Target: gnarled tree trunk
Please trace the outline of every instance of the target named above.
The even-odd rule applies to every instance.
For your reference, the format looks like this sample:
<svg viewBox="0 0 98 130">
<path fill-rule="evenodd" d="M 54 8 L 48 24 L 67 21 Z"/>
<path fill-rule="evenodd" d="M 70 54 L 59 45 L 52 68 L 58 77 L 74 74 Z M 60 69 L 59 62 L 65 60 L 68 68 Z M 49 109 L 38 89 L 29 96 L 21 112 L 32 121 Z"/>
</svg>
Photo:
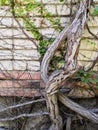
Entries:
<svg viewBox="0 0 98 130">
<path fill-rule="evenodd" d="M 65 98 L 63 96 L 59 96 L 59 93 L 57 93 L 58 88 L 59 84 L 65 81 L 70 78 L 78 71 L 80 67 L 77 62 L 77 57 L 79 49 L 81 37 L 82 37 L 82 33 L 87 20 L 88 14 L 88 8 L 90 8 L 90 0 L 81 0 L 80 2 L 80 6 L 76 14 L 76 16 L 72 23 L 67 29 L 65 27 L 55 40 L 50 46 L 47 51 L 45 55 L 44 56 L 41 66 L 41 74 L 43 79 L 46 83 L 46 90 L 47 106 L 50 113 L 50 117 L 52 121 L 53 124 L 51 125 L 50 130 L 61 130 L 63 129 L 63 125 L 62 118 L 59 113 L 58 100 L 58 96 L 61 102 L 62 99 L 63 100 L 62 103 L 64 103 L 65 106 L 68 106 L 68 102 L 67 103 L 66 101 L 67 98 L 66 97 L 64 101 L 63 99 Z M 59 46 L 66 38 L 67 40 L 67 47 L 65 57 L 65 61 L 64 68 L 63 68 L 59 70 L 54 71 L 49 77 L 48 74 L 48 69 L 50 61 L 53 56 L 55 51 L 56 51 Z M 69 108 L 72 108 L 72 109 L 80 114 L 79 111 L 78 111 L 72 107 L 71 107 L 70 100 L 68 100 L 67 101 L 69 101 Z M 96 116 L 96 122 L 98 122 L 98 116 Z M 84 113 L 83 112 L 83 116 L 86 117 Z M 91 114 L 90 117 L 92 117 Z M 89 112 L 88 114 L 90 114 Z"/>
</svg>

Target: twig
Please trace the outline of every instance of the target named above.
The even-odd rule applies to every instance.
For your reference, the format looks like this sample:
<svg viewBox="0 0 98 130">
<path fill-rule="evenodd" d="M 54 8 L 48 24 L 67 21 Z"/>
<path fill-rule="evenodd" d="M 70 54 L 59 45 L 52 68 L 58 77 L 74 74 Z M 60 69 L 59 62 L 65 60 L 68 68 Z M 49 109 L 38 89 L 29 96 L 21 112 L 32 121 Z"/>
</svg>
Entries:
<svg viewBox="0 0 98 130">
<path fill-rule="evenodd" d="M 88 31 L 94 38 L 98 40 L 98 36 L 91 32 L 91 31 L 87 23 L 86 22 L 86 27 Z"/>
<path fill-rule="evenodd" d="M 13 117 L 4 118 L 0 118 L 0 121 L 12 121 L 20 118 L 27 117 L 36 117 L 40 116 L 49 115 L 49 113 L 47 112 L 42 112 L 40 113 L 28 114 L 23 114 Z"/>
<path fill-rule="evenodd" d="M 84 70 L 87 71 L 91 70 L 95 65 L 98 61 L 98 51 L 96 55 L 93 59 L 93 62 L 90 62 L 92 63 L 84 67 Z"/>
<path fill-rule="evenodd" d="M 24 103 L 11 106 L 10 106 L 6 108 L 1 109 L 0 112 L 0 113 L 6 111 L 10 110 L 8 109 L 13 109 L 25 106 L 25 105 L 29 105 L 34 103 L 45 102 L 47 100 L 43 99 L 37 99 L 39 100 L 35 100 Z"/>
<path fill-rule="evenodd" d="M 59 94 L 58 97 L 59 95 L 59 100 L 67 107 L 74 111 L 83 117 L 88 119 L 93 122 L 98 124 L 98 115 L 94 113 L 91 111 L 90 111 L 83 107 L 72 101 L 68 98 L 62 94 L 60 92 Z"/>
<path fill-rule="evenodd" d="M 71 117 L 68 117 L 67 119 L 66 126 L 66 130 L 71 130 Z"/>
</svg>

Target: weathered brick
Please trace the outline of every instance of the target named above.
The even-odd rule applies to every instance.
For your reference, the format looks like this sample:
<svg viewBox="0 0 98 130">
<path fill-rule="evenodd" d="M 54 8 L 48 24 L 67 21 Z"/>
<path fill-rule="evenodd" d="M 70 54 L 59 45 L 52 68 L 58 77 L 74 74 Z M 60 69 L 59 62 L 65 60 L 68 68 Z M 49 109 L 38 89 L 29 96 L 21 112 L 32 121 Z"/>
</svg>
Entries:
<svg viewBox="0 0 98 130">
<path fill-rule="evenodd" d="M 94 16 L 90 17 L 89 16 L 88 25 L 91 27 L 98 27 L 98 17 L 96 16 L 92 17 Z"/>
<path fill-rule="evenodd" d="M 10 12 L 10 7 L 6 6 L 0 6 L 0 16 L 12 16 L 12 14 Z"/>
<path fill-rule="evenodd" d="M 4 18 L 0 17 L 0 27 L 12 27 L 12 22 L 13 24 L 12 18 L 5 18 L 7 17 Z"/>
<path fill-rule="evenodd" d="M 20 97 L 18 96 L 27 97 L 35 97 L 42 96 L 44 93 L 43 89 L 42 91 L 41 91 L 37 89 L 38 90 L 32 89 L 25 89 L 19 88 L 21 89 L 17 88 L 10 88 L 12 89 L 8 88 L 0 88 L 0 96 L 16 96 Z"/>
<path fill-rule="evenodd" d="M 38 43 L 38 41 L 34 40 L 30 41 L 32 40 L 24 39 L 14 39 L 14 49 L 17 50 L 30 50 L 37 49 Z"/>
<path fill-rule="evenodd" d="M 18 28 L 16 29 L 14 29 L 13 32 L 13 37 L 16 38 L 26 38 L 31 37 L 32 39 L 33 35 L 32 34 L 24 29 L 24 31 L 21 30 L 23 29 Z M 25 34 L 26 34 L 26 35 L 25 36 Z"/>
<path fill-rule="evenodd" d="M 83 35 L 83 37 L 93 38 L 93 36 L 89 33 L 87 29 L 85 29 Z M 98 32 L 97 27 L 92 27 L 90 28 L 91 32 L 92 32 L 96 35 L 98 35 Z"/>
<path fill-rule="evenodd" d="M 83 50 L 94 51 L 98 50 L 97 40 L 93 39 L 83 39 L 82 41 L 81 39 L 80 50 L 82 49 Z"/>
<path fill-rule="evenodd" d="M 67 5 L 57 5 L 57 14 L 60 15 L 69 15 L 70 13 L 70 7 L 69 9 Z"/>
<path fill-rule="evenodd" d="M 0 40 L 0 49 L 5 50 L 9 50 L 10 49 L 11 51 L 12 47 L 12 40 L 6 39 L 2 39 L 4 40 Z"/>
<path fill-rule="evenodd" d="M 33 60 L 31 61 L 35 60 L 37 60 L 41 57 L 40 56 L 37 50 L 14 50 L 14 59 L 19 60 Z"/>
<path fill-rule="evenodd" d="M 16 60 L 14 61 L 13 62 L 13 69 L 16 70 L 24 70 L 24 72 L 27 68 L 28 70 L 27 63 L 27 62 L 23 60 L 24 61 L 20 60 L 21 61 Z"/>
<path fill-rule="evenodd" d="M 59 1 L 61 0 L 42 0 L 43 4 L 44 3 L 50 4 L 49 3 L 53 4 L 57 3 L 55 4 L 60 4 L 69 3 L 73 1 L 71 0 L 65 0 L 62 2 Z M 73 3 L 77 1 L 75 0 L 75 1 Z M 80 0 L 76 0 L 78 1 Z M 98 0 L 94 0 L 96 1 Z"/>
<path fill-rule="evenodd" d="M 90 61 L 94 59 L 94 58 L 97 53 L 98 52 L 93 51 L 81 50 L 78 56 L 79 58 L 79 60 L 83 61 L 87 60 L 87 61 L 91 60 Z"/>
<path fill-rule="evenodd" d="M 44 28 L 42 29 L 41 29 L 40 33 L 41 31 L 42 35 L 48 36 L 46 37 L 54 37 L 54 39 L 57 35 L 58 37 L 59 32 L 55 31 L 55 29 L 53 28 Z"/>
<path fill-rule="evenodd" d="M 36 71 L 40 71 L 40 62 L 39 61 L 35 61 L 31 62 L 33 61 L 28 61 L 28 67 L 27 65 L 28 70 Z"/>
<path fill-rule="evenodd" d="M 71 23 L 71 21 L 69 17 L 61 17 L 60 20 L 61 25 L 64 27 L 68 27 Z"/>
<path fill-rule="evenodd" d="M 12 66 L 12 61 L 8 60 L 1 60 L 0 63 L 0 69 L 1 71 L 4 70 L 2 71 L 7 70 L 12 70 L 13 69 Z M 6 57 L 6 56 L 5 55 L 5 57 Z"/>
<path fill-rule="evenodd" d="M 58 0 L 42 0 L 43 3 L 58 3 L 60 1 Z"/>
<path fill-rule="evenodd" d="M 0 79 L 1 79 L 5 80 L 3 79 L 7 80 L 8 79 L 13 80 L 17 79 L 15 80 L 40 80 L 40 72 L 36 72 L 32 71 L 34 72 L 30 71 L 10 71 L 6 70 L 8 71 L 1 71 L 0 74 Z"/>
<path fill-rule="evenodd" d="M 6 28 L 4 29 L 0 28 L 0 38 L 8 38 L 6 39 L 11 38 L 12 38 L 13 33 L 12 35 L 12 29 L 7 28 L 6 30 Z"/>
<path fill-rule="evenodd" d="M 12 50 L 0 50 L 0 60 L 5 59 L 10 60 L 8 59 L 12 59 Z"/>
<path fill-rule="evenodd" d="M 16 61 L 16 59 L 13 63 L 13 66 L 14 70 L 27 70 L 25 69 L 29 70 L 34 71 L 39 71 L 40 69 L 40 65 L 39 61 Z"/>
<path fill-rule="evenodd" d="M 26 89 L 24 88 L 32 89 L 36 89 L 40 88 L 40 84 L 38 79 L 38 81 L 30 80 L 24 80 L 18 79 L 20 80 L 0 80 L 0 88 L 21 88 Z"/>
<path fill-rule="evenodd" d="M 49 11 L 50 12 L 52 13 L 50 14 L 57 14 L 56 10 L 56 6 L 54 5 L 45 5 L 45 9 Z"/>
</svg>

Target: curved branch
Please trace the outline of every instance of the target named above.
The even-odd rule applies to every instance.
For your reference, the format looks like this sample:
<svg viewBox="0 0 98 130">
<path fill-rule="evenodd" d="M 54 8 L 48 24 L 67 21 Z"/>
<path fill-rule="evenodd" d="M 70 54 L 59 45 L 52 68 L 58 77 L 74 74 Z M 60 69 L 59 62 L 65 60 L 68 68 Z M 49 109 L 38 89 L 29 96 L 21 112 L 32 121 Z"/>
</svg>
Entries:
<svg viewBox="0 0 98 130">
<path fill-rule="evenodd" d="M 59 94 L 59 98 L 60 102 L 61 102 L 67 107 L 79 114 L 83 117 L 84 117 L 88 119 L 93 122 L 98 124 L 98 115 L 94 113 L 93 112 L 88 110 L 83 107 L 72 101 L 64 95 L 60 93 Z"/>
<path fill-rule="evenodd" d="M 20 118 L 27 117 L 35 117 L 44 116 L 45 115 L 46 116 L 47 115 L 48 117 L 49 113 L 47 112 L 42 112 L 38 113 L 39 112 L 32 114 L 23 114 L 13 117 L 4 118 L 0 118 L 0 122 L 1 120 L 2 122 L 5 121 L 12 121 Z"/>
<path fill-rule="evenodd" d="M 98 40 L 98 36 L 96 35 L 92 32 L 91 31 L 87 23 L 86 22 L 86 27 L 88 31 L 94 38 Z"/>
<path fill-rule="evenodd" d="M 80 44 L 80 41 L 82 36 L 82 32 L 84 28 L 84 26 L 86 22 L 87 16 L 86 18 L 87 14 L 87 11 L 86 13 L 87 9 L 85 4 L 84 6 L 84 2 L 83 4 L 81 0 L 81 2 L 80 7 L 73 22 L 66 31 L 67 41 L 68 42 L 66 55 L 65 56 L 65 64 L 64 69 L 55 71 L 50 75 L 49 80 L 47 83 L 47 85 L 46 89 L 47 93 L 49 93 L 53 92 L 58 88 L 59 84 L 67 79 L 72 77 L 74 73 L 75 74 L 78 71 L 79 67 L 77 63 L 77 56 Z M 48 49 L 48 50 L 50 49 L 50 55 L 49 55 L 47 51 L 44 57 L 42 65 L 44 64 L 45 66 L 47 61 L 49 62 L 50 60 L 51 53 L 51 49 L 53 48 L 54 44 L 50 45 L 53 47 Z M 46 68 L 47 67 L 43 66 L 44 67 L 43 70 L 43 72 Z M 49 63 L 46 65 L 48 66 Z"/>
<path fill-rule="evenodd" d="M 66 38 L 68 38 L 70 41 L 70 37 L 71 38 L 73 34 L 77 33 L 78 35 L 76 37 L 77 40 L 76 43 L 74 43 L 73 49 L 74 51 L 75 52 L 74 48 L 75 50 L 75 46 L 76 48 L 76 52 L 79 45 L 79 42 L 81 38 L 80 37 L 82 34 L 82 30 L 84 26 L 85 22 L 87 18 L 86 19 L 87 13 L 87 8 L 86 4 L 83 3 L 83 1 L 81 1 L 80 7 L 78 11 L 74 20 L 70 26 L 66 29 L 66 26 L 57 37 L 55 40 L 50 46 L 46 52 L 43 58 L 41 66 L 41 75 L 44 81 L 47 82 L 49 80 L 48 73 L 48 68 L 50 61 L 53 56 L 55 52 L 59 46 L 65 39 Z M 73 58 L 75 54 L 74 52 L 71 56 L 71 59 L 69 58 L 71 61 L 72 59 Z M 68 51 L 67 54 L 69 53 Z M 78 33 L 77 31 L 78 29 Z M 76 41 L 72 41 L 74 42 Z"/>
<path fill-rule="evenodd" d="M 27 102 L 15 105 L 11 106 L 1 109 L 0 108 L 0 113 L 7 111 L 11 109 L 15 109 L 20 107 L 24 107 L 24 106 L 36 103 L 40 103 L 47 100 L 43 99 L 45 98 L 41 99 L 40 99 Z"/>
<path fill-rule="evenodd" d="M 98 61 L 98 51 L 96 55 L 93 59 L 93 62 L 92 62 L 88 65 L 84 67 L 84 70 L 87 71 L 91 70 L 95 65 Z"/>
<path fill-rule="evenodd" d="M 50 46 L 44 56 L 42 61 L 41 68 L 41 75 L 44 81 L 47 82 L 49 78 L 47 73 L 49 72 L 47 72 L 48 70 L 49 63 L 56 49 L 59 47 L 60 43 L 62 43 L 66 37 L 67 31 L 66 26 L 63 30 L 55 40 Z"/>
</svg>

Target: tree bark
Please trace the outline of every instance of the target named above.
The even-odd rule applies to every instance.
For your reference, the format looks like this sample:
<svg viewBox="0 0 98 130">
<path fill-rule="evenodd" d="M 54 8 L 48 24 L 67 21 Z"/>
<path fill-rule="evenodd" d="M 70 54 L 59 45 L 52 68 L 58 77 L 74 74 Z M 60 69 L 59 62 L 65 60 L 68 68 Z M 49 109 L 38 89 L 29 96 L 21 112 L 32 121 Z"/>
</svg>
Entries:
<svg viewBox="0 0 98 130">
<path fill-rule="evenodd" d="M 63 124 L 62 119 L 59 112 L 57 91 L 58 89 L 59 84 L 70 78 L 78 71 L 80 67 L 78 66 L 77 59 L 80 43 L 80 42 L 82 35 L 83 30 L 86 23 L 86 22 L 88 15 L 88 7 L 90 7 L 90 0 L 81 0 L 80 2 L 80 6 L 76 14 L 76 16 L 72 23 L 67 29 L 65 28 L 64 28 L 55 40 L 50 46 L 46 52 L 46 53 L 43 58 L 41 66 L 41 75 L 43 79 L 46 83 L 46 92 L 47 102 L 47 106 L 49 109 L 50 116 L 52 123 L 52 127 L 51 125 L 50 130 L 62 130 L 63 128 Z M 65 57 L 65 61 L 64 68 L 54 71 L 49 77 L 48 73 L 48 69 L 50 61 L 54 54 L 56 50 L 59 46 L 65 39 L 66 37 L 67 41 L 67 47 Z M 73 106 L 72 108 L 70 103 L 70 107 L 68 107 L 73 109 Z M 60 100 L 61 102 L 61 98 L 59 95 Z M 66 106 L 66 103 L 65 104 Z"/>
<path fill-rule="evenodd" d="M 98 115 L 93 112 L 93 111 L 88 110 L 85 108 L 72 101 L 64 95 L 60 93 L 59 96 L 59 98 L 60 102 L 61 102 L 67 107 L 74 111 L 83 117 L 97 124 L 98 124 Z"/>
</svg>

